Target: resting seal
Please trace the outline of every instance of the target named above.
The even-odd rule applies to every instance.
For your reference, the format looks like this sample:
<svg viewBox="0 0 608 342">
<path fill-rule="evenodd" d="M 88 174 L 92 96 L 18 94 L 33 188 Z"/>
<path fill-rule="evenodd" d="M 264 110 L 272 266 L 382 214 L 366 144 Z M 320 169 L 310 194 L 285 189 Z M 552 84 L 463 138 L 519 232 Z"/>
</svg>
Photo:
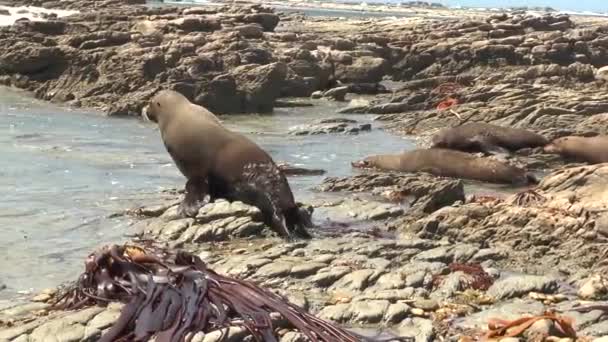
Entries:
<svg viewBox="0 0 608 342">
<path fill-rule="evenodd" d="M 608 136 L 583 137 L 577 136 L 566 136 L 554 140 L 544 148 L 544 152 L 558 154 L 564 157 L 586 162 L 592 164 L 608 162 Z"/>
<path fill-rule="evenodd" d="M 494 183 L 504 183 L 518 185 L 525 185 L 538 182 L 533 176 L 520 168 L 492 159 L 476 157 L 467 153 L 446 149 L 433 148 L 408 151 L 399 154 L 371 156 L 359 161 L 353 162 L 352 166 L 360 168 L 377 168 L 387 170 L 407 172 L 426 172 L 438 176 L 476 180 Z"/>
<path fill-rule="evenodd" d="M 436 134 L 432 139 L 432 147 L 454 149 L 469 152 L 500 153 L 506 153 L 518 150 L 524 148 L 544 147 L 548 142 L 546 138 L 536 133 L 524 129 L 512 128 L 483 123 L 467 123 L 460 126 L 445 129 Z"/>
<path fill-rule="evenodd" d="M 187 178 L 185 199 L 180 205 L 178 211 L 182 216 L 195 216 L 208 193 L 212 201 L 220 196 L 231 201 L 238 200 L 258 207 L 262 212 L 265 223 L 282 236 L 291 238 L 294 234 L 300 237 L 309 237 L 306 229 L 311 223 L 295 202 L 292 192 L 285 177 L 269 155 L 255 143 L 242 135 L 225 128 L 214 115 L 203 107 L 193 104 L 180 94 L 173 91 L 161 91 L 151 99 L 144 114 L 148 119 L 158 123 L 164 144 L 179 170 Z"/>
</svg>

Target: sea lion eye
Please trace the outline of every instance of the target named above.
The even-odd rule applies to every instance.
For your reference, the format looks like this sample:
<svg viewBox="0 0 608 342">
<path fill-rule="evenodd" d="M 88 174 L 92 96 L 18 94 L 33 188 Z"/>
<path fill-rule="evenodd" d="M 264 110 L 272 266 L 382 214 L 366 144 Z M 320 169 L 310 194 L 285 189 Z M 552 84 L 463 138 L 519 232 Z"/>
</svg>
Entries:
<svg viewBox="0 0 608 342">
<path fill-rule="evenodd" d="M 160 102 L 158 102 L 156 103 L 159 108 L 161 106 Z"/>
</svg>

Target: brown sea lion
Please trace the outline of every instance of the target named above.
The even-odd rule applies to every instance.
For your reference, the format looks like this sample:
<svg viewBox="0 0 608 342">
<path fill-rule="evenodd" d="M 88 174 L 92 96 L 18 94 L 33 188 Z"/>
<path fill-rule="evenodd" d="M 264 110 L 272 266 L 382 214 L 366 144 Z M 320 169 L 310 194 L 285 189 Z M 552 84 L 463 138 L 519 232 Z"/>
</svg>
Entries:
<svg viewBox="0 0 608 342">
<path fill-rule="evenodd" d="M 608 162 L 608 136 L 583 137 L 579 136 L 566 136 L 554 140 L 544 148 L 544 152 L 558 154 L 564 157 L 593 164 Z"/>
<path fill-rule="evenodd" d="M 482 152 L 490 154 L 501 153 L 505 154 L 514 151 L 525 148 L 543 147 L 549 142 L 545 137 L 536 133 L 523 129 L 506 127 L 483 123 L 466 123 L 462 125 L 442 130 L 432 138 L 432 147 L 441 148 L 446 148 L 470 152 Z"/>
<path fill-rule="evenodd" d="M 181 173 L 187 178 L 186 189 L 186 197 L 179 207 L 178 212 L 185 216 L 195 216 L 208 193 L 212 199 L 220 197 L 233 201 L 237 200 L 259 207 L 267 224 L 283 237 L 309 237 L 306 227 L 311 226 L 311 222 L 300 210 L 294 199 L 291 189 L 285 177 L 269 155 L 255 143 L 242 135 L 231 131 L 222 125 L 213 114 L 202 107 L 193 104 L 185 97 L 175 91 L 161 91 L 151 99 L 144 113 L 147 118 L 158 123 L 165 146 Z"/>
<path fill-rule="evenodd" d="M 426 172 L 438 176 L 476 180 L 493 183 L 504 183 L 518 185 L 525 185 L 538 182 L 534 176 L 522 169 L 493 159 L 476 157 L 468 153 L 446 149 L 432 148 L 408 151 L 398 154 L 392 154 L 371 156 L 359 161 L 353 162 L 352 166 L 360 168 L 375 168 L 387 170 L 407 172 Z"/>
</svg>

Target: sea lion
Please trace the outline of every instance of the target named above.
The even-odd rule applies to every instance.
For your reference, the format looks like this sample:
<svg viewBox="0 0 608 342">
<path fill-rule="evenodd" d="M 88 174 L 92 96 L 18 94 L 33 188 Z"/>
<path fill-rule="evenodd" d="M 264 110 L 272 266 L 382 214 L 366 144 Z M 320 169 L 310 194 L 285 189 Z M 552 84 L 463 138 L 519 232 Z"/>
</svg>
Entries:
<svg viewBox="0 0 608 342">
<path fill-rule="evenodd" d="M 446 149 L 432 148 L 408 151 L 398 154 L 392 154 L 371 156 L 359 161 L 353 162 L 351 166 L 359 168 L 375 168 L 387 170 L 407 172 L 426 172 L 438 176 L 476 180 L 494 183 L 504 183 L 516 185 L 525 185 L 538 182 L 534 176 L 522 169 L 493 159 L 476 157 L 468 153 Z"/>
<path fill-rule="evenodd" d="M 608 136 L 583 137 L 579 136 L 567 136 L 565 137 L 557 138 L 547 145 L 545 146 L 544 151 L 548 153 L 558 154 L 564 157 L 593 164 L 608 162 Z"/>
<path fill-rule="evenodd" d="M 442 130 L 432 138 L 432 147 L 441 148 L 446 148 L 468 152 L 483 152 L 489 154 L 506 154 L 524 148 L 542 147 L 548 144 L 548 140 L 541 135 L 524 129 L 506 127 L 483 123 L 466 123 L 462 125 Z"/>
<path fill-rule="evenodd" d="M 259 207 L 267 224 L 283 237 L 310 237 L 305 227 L 311 227 L 311 222 L 298 207 L 287 180 L 268 153 L 246 137 L 224 127 L 214 115 L 203 107 L 194 104 L 182 95 L 173 91 L 160 91 L 150 101 L 143 115 L 149 119 L 158 123 L 165 146 L 181 173 L 187 178 L 185 199 L 180 205 L 178 211 L 182 216 L 194 216 L 204 201 L 206 194 L 210 194 L 210 200 L 220 197 L 233 201 L 237 200 Z"/>
</svg>

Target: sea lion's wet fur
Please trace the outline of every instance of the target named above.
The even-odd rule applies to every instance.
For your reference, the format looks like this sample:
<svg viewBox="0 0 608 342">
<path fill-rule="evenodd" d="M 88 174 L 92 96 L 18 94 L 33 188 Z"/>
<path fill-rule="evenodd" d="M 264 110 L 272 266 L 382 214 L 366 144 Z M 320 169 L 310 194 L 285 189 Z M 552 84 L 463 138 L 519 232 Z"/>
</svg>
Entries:
<svg viewBox="0 0 608 342">
<path fill-rule="evenodd" d="M 546 138 L 534 132 L 523 129 L 506 127 L 483 123 L 467 123 L 462 125 L 442 130 L 433 137 L 432 142 L 432 147 L 442 148 L 446 148 L 470 152 L 501 153 L 506 153 L 516 151 L 525 148 L 532 148 L 545 146 L 549 142 Z"/>
<path fill-rule="evenodd" d="M 583 137 L 579 136 L 566 136 L 554 140 L 544 148 L 545 152 L 558 154 L 564 157 L 593 164 L 608 162 L 608 136 Z"/>
<path fill-rule="evenodd" d="M 427 172 L 437 176 L 476 180 L 494 183 L 504 183 L 518 185 L 528 184 L 537 182 L 535 178 L 522 169 L 490 158 L 482 158 L 463 152 L 445 149 L 433 148 L 408 151 L 398 154 L 377 155 L 368 157 L 361 161 L 352 164 L 356 167 L 372 167 L 387 170 L 407 172 Z"/>
<path fill-rule="evenodd" d="M 287 237 L 294 234 L 304 237 L 308 237 L 305 227 L 309 226 L 310 221 L 302 216 L 286 179 L 269 155 L 255 143 L 242 135 L 225 128 L 214 115 L 202 107 L 193 104 L 180 94 L 172 91 L 162 91 L 151 99 L 147 111 L 148 118 L 158 123 L 165 146 L 178 168 L 188 180 L 186 187 L 186 197 L 179 210 L 183 214 L 187 216 L 195 215 L 201 205 L 205 195 L 209 194 L 212 200 L 219 197 L 231 200 L 239 200 L 245 203 L 259 207 L 263 213 L 267 224 L 281 235 Z"/>
</svg>

